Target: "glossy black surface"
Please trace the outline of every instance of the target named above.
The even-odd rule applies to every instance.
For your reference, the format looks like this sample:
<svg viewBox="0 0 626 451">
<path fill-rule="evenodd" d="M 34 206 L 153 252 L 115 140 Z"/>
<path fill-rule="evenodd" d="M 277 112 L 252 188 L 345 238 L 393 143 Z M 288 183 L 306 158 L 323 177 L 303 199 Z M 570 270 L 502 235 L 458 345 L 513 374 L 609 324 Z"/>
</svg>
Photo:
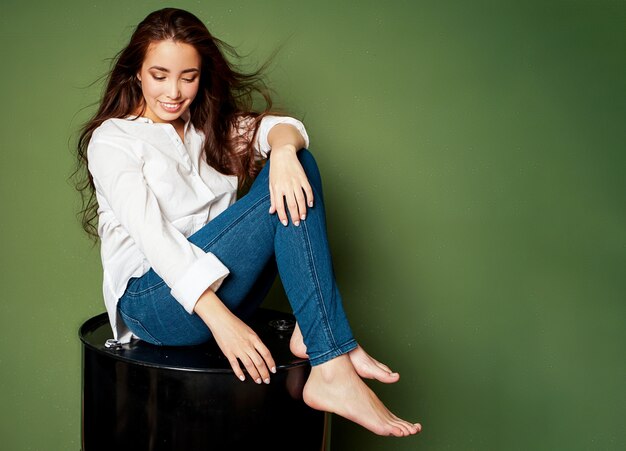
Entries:
<svg viewBox="0 0 626 451">
<path fill-rule="evenodd" d="M 272 375 L 270 384 L 257 385 L 248 378 L 243 383 L 235 377 L 227 361 L 214 343 L 190 347 L 158 347 L 138 340 L 114 350 L 105 348 L 103 343 L 112 336 L 106 313 L 92 318 L 81 327 L 79 335 L 83 343 L 82 451 L 115 450 L 200 450 L 277 449 L 320 450 L 323 446 L 325 431 L 325 414 L 307 407 L 301 399 L 303 387 L 310 370 L 308 361 L 293 357 L 288 347 L 291 330 L 281 330 L 269 324 L 275 320 L 293 321 L 292 315 L 261 308 L 249 323 L 269 348 L 277 364 L 277 373 Z"/>
<path fill-rule="evenodd" d="M 113 337 L 106 312 L 85 322 L 80 329 L 79 336 L 85 347 L 93 351 L 102 353 L 116 359 L 138 364 L 160 368 L 168 368 L 187 371 L 226 372 L 233 374 L 232 369 L 214 341 L 197 346 L 179 347 L 158 346 L 139 340 L 135 340 L 116 349 L 105 348 L 105 341 Z M 278 368 L 286 368 L 305 364 L 309 365 L 307 361 L 293 356 L 289 350 L 288 345 L 293 327 L 288 326 L 295 323 L 293 315 L 268 309 L 258 309 L 254 316 L 248 322 L 270 350 Z"/>
</svg>

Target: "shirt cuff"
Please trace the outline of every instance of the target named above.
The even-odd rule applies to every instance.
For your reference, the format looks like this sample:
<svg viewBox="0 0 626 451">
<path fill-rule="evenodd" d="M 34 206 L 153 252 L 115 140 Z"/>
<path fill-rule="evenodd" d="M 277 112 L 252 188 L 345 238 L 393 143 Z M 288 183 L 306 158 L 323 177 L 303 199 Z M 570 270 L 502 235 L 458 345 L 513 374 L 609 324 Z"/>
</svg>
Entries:
<svg viewBox="0 0 626 451">
<path fill-rule="evenodd" d="M 212 253 L 206 253 L 206 255 L 196 261 L 174 285 L 171 290 L 172 295 L 184 308 L 189 314 L 193 314 L 195 305 L 201 295 L 209 288 L 216 292 L 229 272 L 228 268 Z"/>
</svg>

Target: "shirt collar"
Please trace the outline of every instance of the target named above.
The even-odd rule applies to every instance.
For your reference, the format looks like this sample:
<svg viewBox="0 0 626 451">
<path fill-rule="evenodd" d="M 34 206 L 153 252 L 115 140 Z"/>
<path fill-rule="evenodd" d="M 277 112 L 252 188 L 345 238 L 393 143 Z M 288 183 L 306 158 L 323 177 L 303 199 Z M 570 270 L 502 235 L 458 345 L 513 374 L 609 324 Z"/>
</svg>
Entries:
<svg viewBox="0 0 626 451">
<path fill-rule="evenodd" d="M 153 124 L 155 122 L 150 119 L 146 117 L 142 116 L 133 115 L 129 115 L 125 118 L 128 120 L 139 121 L 141 122 Z M 189 109 L 186 110 L 186 111 L 182 113 L 181 118 L 183 119 L 185 123 L 184 128 L 185 133 L 190 123 L 191 114 L 190 113 Z"/>
</svg>

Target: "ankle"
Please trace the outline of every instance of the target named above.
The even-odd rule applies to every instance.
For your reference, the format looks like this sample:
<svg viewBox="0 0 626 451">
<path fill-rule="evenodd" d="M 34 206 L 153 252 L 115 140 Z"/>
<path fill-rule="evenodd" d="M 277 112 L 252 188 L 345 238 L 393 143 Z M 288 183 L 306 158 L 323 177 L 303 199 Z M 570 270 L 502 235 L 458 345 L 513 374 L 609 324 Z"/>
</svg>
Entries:
<svg viewBox="0 0 626 451">
<path fill-rule="evenodd" d="M 349 375 L 355 372 L 354 366 L 352 364 L 348 355 L 347 354 L 343 354 L 319 365 L 312 367 L 311 376 L 318 378 L 325 382 L 331 382 L 338 377 Z"/>
</svg>

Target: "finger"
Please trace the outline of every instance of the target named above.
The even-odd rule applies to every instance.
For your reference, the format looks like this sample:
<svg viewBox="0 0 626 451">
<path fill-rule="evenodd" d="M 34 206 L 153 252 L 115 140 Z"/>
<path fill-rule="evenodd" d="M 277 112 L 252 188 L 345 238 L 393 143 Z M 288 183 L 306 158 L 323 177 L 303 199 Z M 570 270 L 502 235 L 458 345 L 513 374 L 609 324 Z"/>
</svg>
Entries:
<svg viewBox="0 0 626 451">
<path fill-rule="evenodd" d="M 229 355 L 231 356 L 227 356 L 227 358 L 235 374 L 241 381 L 245 381 L 245 376 L 239 365 L 239 361 L 238 360 L 234 355 Z"/>
<path fill-rule="evenodd" d="M 287 199 L 287 205 L 291 219 L 294 225 L 297 226 L 300 224 L 300 215 L 298 209 L 298 205 L 296 201 L 296 197 L 294 192 L 286 197 Z"/>
<path fill-rule="evenodd" d="M 289 225 L 288 224 L 288 220 L 285 208 L 284 196 L 281 194 L 279 197 L 278 195 L 275 202 L 275 206 L 280 222 L 285 226 Z"/>
<path fill-rule="evenodd" d="M 269 384 L 270 382 L 270 378 L 269 371 L 265 363 L 264 359 L 254 349 L 250 357 L 256 368 L 261 378 L 264 383 Z"/>
<path fill-rule="evenodd" d="M 252 379 L 259 385 L 262 381 L 261 377 L 256 367 L 256 366 L 252 360 L 248 355 L 244 355 L 239 357 L 249 374 Z"/>
<path fill-rule="evenodd" d="M 299 219 L 301 220 L 305 220 L 306 218 L 306 210 L 307 208 L 303 189 L 298 189 L 295 194 L 295 197 L 299 214 Z"/>
<path fill-rule="evenodd" d="M 259 340 L 255 347 L 257 351 L 264 361 L 272 373 L 276 373 L 276 365 L 274 360 L 268 348 Z"/>
<path fill-rule="evenodd" d="M 271 184 L 269 188 L 270 194 L 270 205 L 269 214 L 273 214 L 277 211 L 276 210 L 274 199 L 274 194 Z"/>
<path fill-rule="evenodd" d="M 313 207 L 314 201 L 314 196 L 313 191 L 311 185 L 307 182 L 303 184 L 303 189 L 305 193 L 307 202 L 307 206 L 310 208 Z"/>
</svg>

